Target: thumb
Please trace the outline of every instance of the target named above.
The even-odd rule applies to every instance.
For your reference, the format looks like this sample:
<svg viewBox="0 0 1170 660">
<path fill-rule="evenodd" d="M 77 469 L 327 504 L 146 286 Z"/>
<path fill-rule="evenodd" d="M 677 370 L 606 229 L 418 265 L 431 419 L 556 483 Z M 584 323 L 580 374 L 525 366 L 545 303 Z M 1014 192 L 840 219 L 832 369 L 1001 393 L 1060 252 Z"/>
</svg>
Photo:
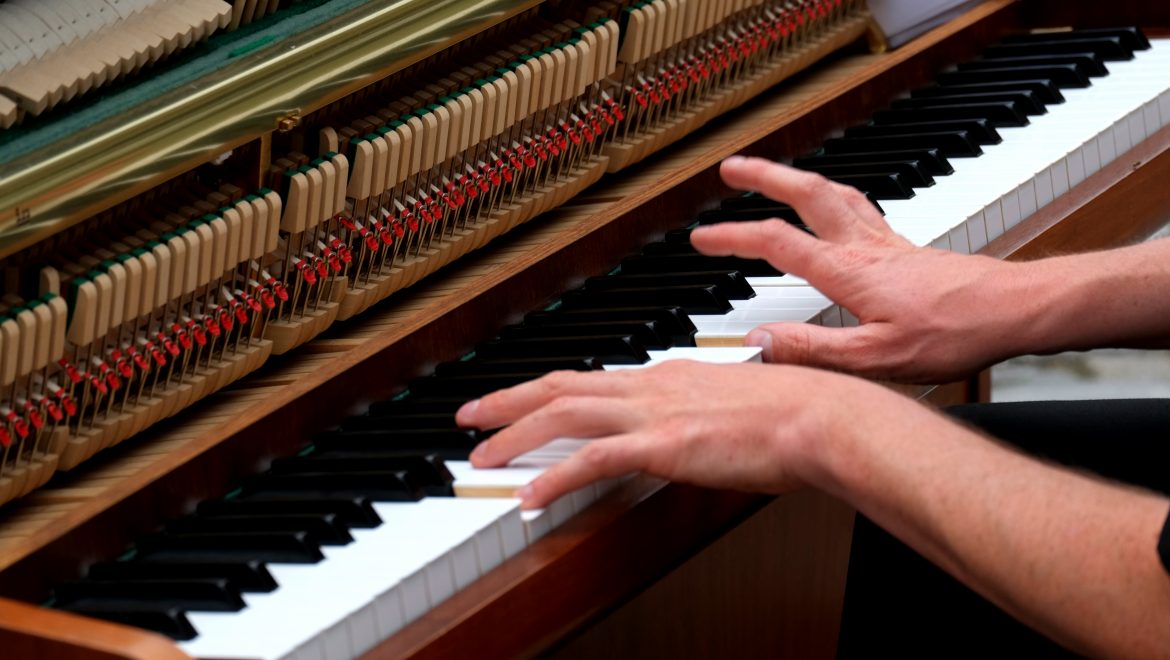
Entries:
<svg viewBox="0 0 1170 660">
<path fill-rule="evenodd" d="M 854 373 L 868 373 L 880 368 L 878 360 L 883 354 L 883 339 L 879 322 L 846 328 L 832 328 L 806 323 L 774 323 L 761 326 L 752 330 L 745 339 L 745 345 L 761 347 L 765 362 L 788 364 L 830 369 Z"/>
</svg>

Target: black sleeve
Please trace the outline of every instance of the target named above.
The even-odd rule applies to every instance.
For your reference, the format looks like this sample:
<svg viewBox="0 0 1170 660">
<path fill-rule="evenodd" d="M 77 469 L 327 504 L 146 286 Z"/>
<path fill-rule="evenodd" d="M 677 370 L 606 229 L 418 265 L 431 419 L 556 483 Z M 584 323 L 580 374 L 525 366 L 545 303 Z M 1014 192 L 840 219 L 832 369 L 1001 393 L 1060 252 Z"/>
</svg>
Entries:
<svg viewBox="0 0 1170 660">
<path fill-rule="evenodd" d="M 1167 520 L 1164 525 L 1159 539 L 1158 550 L 1161 562 L 1165 570 L 1170 574 L 1170 516 L 1169 514 Z"/>
</svg>

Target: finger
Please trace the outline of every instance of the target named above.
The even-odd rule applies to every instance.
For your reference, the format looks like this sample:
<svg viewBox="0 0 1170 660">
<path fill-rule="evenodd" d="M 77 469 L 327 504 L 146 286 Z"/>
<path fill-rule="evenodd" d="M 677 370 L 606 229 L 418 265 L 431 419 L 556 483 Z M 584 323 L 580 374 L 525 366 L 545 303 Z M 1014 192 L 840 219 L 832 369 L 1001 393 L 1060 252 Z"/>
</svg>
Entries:
<svg viewBox="0 0 1170 660">
<path fill-rule="evenodd" d="M 471 462 L 477 467 L 500 467 L 519 456 L 559 438 L 589 439 L 628 431 L 638 420 L 639 416 L 631 414 L 624 400 L 606 397 L 587 397 L 569 396 L 557 398 L 520 419 L 476 447 L 471 456 Z"/>
<path fill-rule="evenodd" d="M 463 405 L 456 414 L 456 421 L 461 427 L 487 429 L 499 428 L 513 422 L 547 404 L 558 396 L 619 396 L 628 390 L 629 372 L 623 371 L 613 372 L 596 371 L 590 372 L 554 372 L 535 380 L 492 393 Z"/>
<path fill-rule="evenodd" d="M 832 182 L 818 174 L 799 170 L 764 159 L 733 157 L 722 162 L 721 174 L 725 182 L 733 188 L 760 193 L 773 200 L 791 205 L 805 223 L 821 238 L 835 242 L 844 242 L 858 238 L 858 225 L 866 226 L 866 220 L 859 216 L 846 197 L 851 188 Z"/>
<path fill-rule="evenodd" d="M 836 269 L 833 262 L 837 251 L 834 245 L 820 240 L 786 222 L 779 220 L 756 222 L 736 222 L 697 227 L 691 232 L 691 242 L 699 252 L 713 256 L 723 256 L 732 255 L 743 258 L 762 258 L 778 269 L 807 279 L 815 285 Z"/>
<path fill-rule="evenodd" d="M 878 322 L 847 328 L 832 328 L 806 323 L 779 323 L 764 325 L 752 330 L 745 339 L 745 345 L 761 347 L 766 362 L 801 365 L 877 376 L 883 367 L 882 356 L 893 352 L 889 350 L 888 324 Z"/>
<path fill-rule="evenodd" d="M 566 459 L 552 467 L 535 480 L 516 493 L 523 500 L 522 507 L 526 509 L 544 508 L 559 498 L 601 479 L 619 477 L 645 468 L 647 451 L 646 444 L 638 434 L 619 434 L 589 443 Z"/>
</svg>

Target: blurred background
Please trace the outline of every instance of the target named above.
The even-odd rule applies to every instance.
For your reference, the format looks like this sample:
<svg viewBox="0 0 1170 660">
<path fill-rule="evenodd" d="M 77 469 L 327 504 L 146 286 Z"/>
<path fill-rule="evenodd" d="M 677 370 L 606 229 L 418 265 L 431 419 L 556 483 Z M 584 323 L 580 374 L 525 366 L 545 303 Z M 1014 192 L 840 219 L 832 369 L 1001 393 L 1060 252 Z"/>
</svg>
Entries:
<svg viewBox="0 0 1170 660">
<path fill-rule="evenodd" d="M 992 401 L 1062 400 L 1116 398 L 1170 398 L 1170 351 L 1145 351 L 1109 349 L 1078 353 L 1067 353 L 1051 356 L 1027 356 L 1011 360 L 992 368 Z M 1160 232 L 1160 236 L 1170 235 L 1170 225 Z"/>
</svg>

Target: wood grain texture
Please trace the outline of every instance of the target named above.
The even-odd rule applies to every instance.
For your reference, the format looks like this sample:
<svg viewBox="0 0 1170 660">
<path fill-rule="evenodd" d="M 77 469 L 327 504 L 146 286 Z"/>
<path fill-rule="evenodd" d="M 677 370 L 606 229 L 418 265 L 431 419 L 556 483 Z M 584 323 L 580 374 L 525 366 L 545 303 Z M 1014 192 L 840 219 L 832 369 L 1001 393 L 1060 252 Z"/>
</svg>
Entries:
<svg viewBox="0 0 1170 660">
<path fill-rule="evenodd" d="M 823 494 L 812 491 L 802 491 L 780 497 L 599 622 L 554 648 L 548 656 L 557 660 L 571 660 L 607 657 L 780 658 L 830 659 L 835 656 L 854 513 L 851 508 Z"/>
<path fill-rule="evenodd" d="M 46 609 L 0 598 L 0 657 L 16 660 L 185 660 L 189 657 L 178 650 L 170 640 L 159 635 L 132 628 L 89 619 L 64 612 Z"/>
</svg>

